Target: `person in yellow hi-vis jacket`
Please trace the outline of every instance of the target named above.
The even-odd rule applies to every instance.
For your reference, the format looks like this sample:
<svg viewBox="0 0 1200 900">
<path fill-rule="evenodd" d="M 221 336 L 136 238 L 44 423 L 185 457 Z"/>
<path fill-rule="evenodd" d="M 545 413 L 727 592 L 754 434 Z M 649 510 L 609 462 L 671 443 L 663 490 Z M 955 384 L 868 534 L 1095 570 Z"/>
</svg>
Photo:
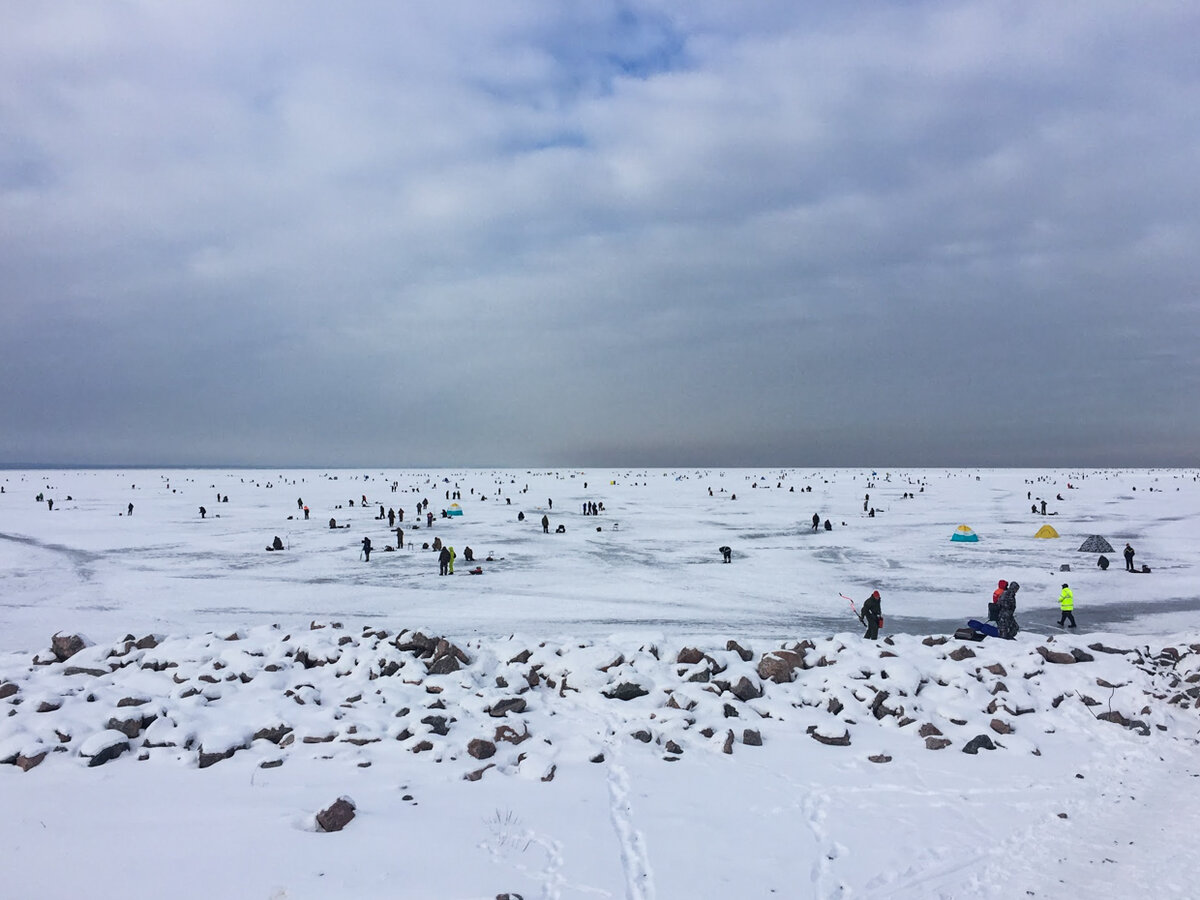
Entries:
<svg viewBox="0 0 1200 900">
<path fill-rule="evenodd" d="M 1076 628 L 1076 622 L 1073 613 L 1073 594 L 1068 584 L 1064 583 L 1062 589 L 1059 600 L 1061 613 L 1059 622 L 1058 623 L 1059 627 L 1064 627 L 1064 623 L 1069 619 L 1071 628 Z"/>
<path fill-rule="evenodd" d="M 450 557 L 448 567 L 448 575 L 454 575 L 454 562 L 457 555 L 453 546 L 449 546 L 449 551 Z"/>
</svg>

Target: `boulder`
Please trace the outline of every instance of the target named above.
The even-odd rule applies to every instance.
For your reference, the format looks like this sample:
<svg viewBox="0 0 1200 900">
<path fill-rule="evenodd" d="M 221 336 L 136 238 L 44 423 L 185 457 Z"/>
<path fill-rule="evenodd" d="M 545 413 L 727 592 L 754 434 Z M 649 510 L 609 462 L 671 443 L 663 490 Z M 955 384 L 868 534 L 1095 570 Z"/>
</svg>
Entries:
<svg viewBox="0 0 1200 900">
<path fill-rule="evenodd" d="M 105 730 L 93 735 L 83 742 L 79 750 L 80 756 L 89 759 L 89 767 L 98 766 L 118 757 L 123 753 L 130 749 L 129 739 L 123 733 L 113 730 Z"/>
<path fill-rule="evenodd" d="M 648 695 L 649 691 L 644 688 L 639 684 L 632 682 L 623 682 L 602 695 L 607 698 L 627 701 Z"/>
<path fill-rule="evenodd" d="M 795 670 L 804 668 L 804 653 L 791 650 L 776 650 L 766 654 L 760 659 L 757 671 L 760 678 L 777 683 L 788 683 L 794 680 Z"/>
<path fill-rule="evenodd" d="M 1039 654 L 1045 661 L 1055 664 L 1072 664 L 1076 663 L 1076 659 L 1071 653 L 1058 651 L 1053 651 L 1044 646 L 1038 646 L 1036 649 Z"/>
<path fill-rule="evenodd" d="M 742 647 L 734 640 L 728 640 L 726 646 L 726 650 L 737 653 L 743 662 L 749 662 L 754 657 L 751 651 Z"/>
<path fill-rule="evenodd" d="M 476 738 L 471 740 L 468 745 L 467 751 L 470 756 L 476 759 L 481 760 L 489 759 L 496 754 L 496 745 L 488 740 Z"/>
<path fill-rule="evenodd" d="M 1096 658 L 1088 653 L 1080 649 L 1072 648 L 1070 652 L 1076 661 L 1077 662 L 1093 662 Z"/>
<path fill-rule="evenodd" d="M 849 746 L 851 743 L 850 735 L 848 729 L 840 736 L 828 736 L 819 732 L 816 725 L 811 725 L 805 730 L 813 739 L 824 744 L 832 746 Z"/>
<path fill-rule="evenodd" d="M 948 654 L 949 658 L 956 661 L 962 661 L 966 659 L 975 657 L 976 655 L 972 649 L 966 646 L 961 646 Z"/>
<path fill-rule="evenodd" d="M 744 729 L 742 743 L 749 746 L 762 746 L 762 738 L 760 732 L 754 729 Z"/>
<path fill-rule="evenodd" d="M 926 738 L 926 747 L 930 750 L 941 750 L 951 745 L 951 741 L 944 738 L 931 736 Z"/>
<path fill-rule="evenodd" d="M 19 689 L 17 684 L 10 682 L 0 683 L 0 699 L 4 699 L 14 695 L 18 692 Z"/>
<path fill-rule="evenodd" d="M 48 751 L 44 750 L 40 752 L 32 755 L 20 754 L 15 758 L 15 765 L 23 771 L 27 772 L 41 763 L 47 755 Z"/>
<path fill-rule="evenodd" d="M 936 726 L 931 723 L 923 723 L 918 730 L 919 737 L 927 738 L 931 736 L 941 736 L 942 732 Z"/>
<path fill-rule="evenodd" d="M 525 699 L 518 697 L 514 697 L 501 700 L 491 706 L 488 712 L 490 716 L 498 718 L 504 717 L 510 712 L 518 714 L 524 711 L 527 705 Z"/>
<path fill-rule="evenodd" d="M 962 752 L 973 755 L 977 754 L 980 749 L 992 750 L 996 749 L 994 744 L 988 735 L 984 734 L 980 734 L 970 740 L 963 748 Z"/>
<path fill-rule="evenodd" d="M 990 723 L 991 729 L 998 734 L 1010 734 L 1013 730 L 1012 726 L 998 718 L 993 718 Z"/>
<path fill-rule="evenodd" d="M 78 634 L 64 635 L 56 633 L 52 638 L 51 650 L 59 662 L 63 662 L 85 648 L 87 644 L 84 638 Z"/>
<path fill-rule="evenodd" d="M 285 735 L 293 730 L 291 727 L 283 724 L 279 724 L 274 726 L 261 728 L 253 734 L 252 740 L 267 740 L 274 744 L 278 745 Z"/>
<path fill-rule="evenodd" d="M 763 696 L 763 690 L 761 686 L 752 682 L 746 677 L 742 676 L 735 685 L 731 686 L 731 693 L 741 701 L 746 702 L 750 700 L 759 698 Z"/>
<path fill-rule="evenodd" d="M 683 665 L 693 665 L 705 660 L 705 655 L 700 649 L 689 647 L 685 647 L 678 652 L 676 663 Z"/>
<path fill-rule="evenodd" d="M 341 831 L 355 816 L 355 804 L 349 797 L 340 797 L 332 805 L 316 814 L 316 821 L 319 829 L 324 832 L 334 832 Z"/>
</svg>

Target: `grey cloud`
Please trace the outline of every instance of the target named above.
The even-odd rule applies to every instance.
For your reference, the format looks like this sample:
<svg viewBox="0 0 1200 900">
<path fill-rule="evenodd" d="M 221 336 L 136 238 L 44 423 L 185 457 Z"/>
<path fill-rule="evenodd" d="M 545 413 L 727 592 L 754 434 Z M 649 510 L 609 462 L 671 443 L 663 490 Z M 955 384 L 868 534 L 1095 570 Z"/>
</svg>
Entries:
<svg viewBox="0 0 1200 900">
<path fill-rule="evenodd" d="M 20 6 L 5 9 L 0 36 L 0 284 L 0 461 L 513 464 L 1166 463 L 1194 460 L 1197 369 L 1189 339 L 1197 332 L 1197 72 L 1194 11 L 1178 5 L 916 4 L 854 8 L 642 3 L 556 9 L 530 4 L 403 8 L 369 2 L 336 14 L 316 5 Z"/>
</svg>

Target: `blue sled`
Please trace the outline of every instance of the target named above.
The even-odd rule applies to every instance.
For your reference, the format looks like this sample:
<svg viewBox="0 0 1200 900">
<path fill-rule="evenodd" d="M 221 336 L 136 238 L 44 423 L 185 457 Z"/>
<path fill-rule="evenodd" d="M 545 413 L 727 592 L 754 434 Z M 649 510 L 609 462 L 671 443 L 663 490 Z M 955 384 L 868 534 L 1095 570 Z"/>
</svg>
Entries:
<svg viewBox="0 0 1200 900">
<path fill-rule="evenodd" d="M 995 625 L 988 623 L 981 622 L 977 620 L 972 619 L 967 621 L 968 626 L 976 631 L 991 637 L 998 637 L 998 630 Z"/>
</svg>

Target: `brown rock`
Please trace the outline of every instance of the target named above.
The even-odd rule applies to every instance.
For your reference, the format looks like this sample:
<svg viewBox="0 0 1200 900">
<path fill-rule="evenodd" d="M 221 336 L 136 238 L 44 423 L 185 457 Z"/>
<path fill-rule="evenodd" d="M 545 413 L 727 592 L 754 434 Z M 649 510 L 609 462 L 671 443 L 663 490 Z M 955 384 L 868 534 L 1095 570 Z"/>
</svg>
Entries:
<svg viewBox="0 0 1200 900">
<path fill-rule="evenodd" d="M 762 746 L 762 738 L 759 731 L 752 729 L 744 729 L 742 743 L 749 746 Z"/>
<path fill-rule="evenodd" d="M 922 643 L 927 646 L 936 646 L 944 644 L 948 642 L 948 638 L 944 636 L 932 637 L 934 636 L 928 636 L 922 640 Z"/>
<path fill-rule="evenodd" d="M 510 712 L 517 714 L 524 712 L 527 705 L 525 699 L 518 697 L 514 697 L 501 700 L 491 706 L 488 712 L 491 717 L 499 718 L 504 717 Z"/>
<path fill-rule="evenodd" d="M 735 738 L 733 731 L 729 730 L 726 737 L 722 750 L 723 753 L 732 755 Z"/>
<path fill-rule="evenodd" d="M 961 646 L 948 654 L 949 658 L 959 662 L 969 658 L 974 658 L 976 655 L 972 649 L 966 646 Z"/>
<path fill-rule="evenodd" d="M 529 738 L 530 734 L 527 725 L 523 734 L 518 734 L 514 729 L 507 725 L 501 725 L 496 728 L 494 736 L 494 741 L 498 743 L 502 741 L 510 743 L 514 745 L 518 745 Z"/>
<path fill-rule="evenodd" d="M 65 661 L 83 649 L 86 645 L 82 637 L 78 635 L 63 635 L 56 633 L 52 638 L 51 650 L 59 662 Z"/>
<path fill-rule="evenodd" d="M 990 723 L 990 726 L 993 731 L 999 734 L 1009 734 L 1013 732 L 1012 726 L 998 718 L 993 718 Z"/>
<path fill-rule="evenodd" d="M 42 752 L 29 756 L 23 754 L 16 756 L 15 765 L 23 771 L 28 771 L 40 764 L 44 760 L 47 755 L 48 751 L 42 751 Z"/>
<path fill-rule="evenodd" d="M 887 763 L 892 761 L 892 757 L 885 754 L 876 754 L 868 757 L 868 760 L 874 763 Z"/>
<path fill-rule="evenodd" d="M 943 749 L 951 745 L 951 741 L 947 739 L 938 737 L 931 737 L 926 737 L 926 748 L 932 750 L 938 750 Z"/>
<path fill-rule="evenodd" d="M 736 652 L 744 662 L 749 662 L 754 657 L 751 651 L 741 646 L 734 640 L 728 640 L 726 646 L 727 651 Z"/>
<path fill-rule="evenodd" d="M 927 738 L 931 736 L 939 736 L 943 734 L 936 726 L 931 723 L 925 723 L 920 726 L 918 732 L 919 736 Z"/>
<path fill-rule="evenodd" d="M 734 696 L 743 702 L 762 697 L 763 693 L 762 687 L 753 683 L 747 677 L 742 676 L 734 686 L 730 689 Z"/>
<path fill-rule="evenodd" d="M 317 814 L 316 820 L 321 832 L 334 832 L 341 831 L 355 816 L 355 805 L 347 797 L 341 797 L 329 807 Z"/>
<path fill-rule="evenodd" d="M 42 713 L 52 712 L 61 708 L 63 701 L 60 699 L 56 701 L 42 701 L 36 709 L 35 712 Z"/>
<path fill-rule="evenodd" d="M 705 655 L 700 649 L 689 647 L 685 647 L 679 651 L 676 660 L 677 664 L 686 665 L 693 665 L 705 660 Z"/>
<path fill-rule="evenodd" d="M 5 699 L 17 693 L 19 689 L 15 683 L 5 682 L 0 684 L 0 699 Z"/>
<path fill-rule="evenodd" d="M 832 746 L 849 746 L 851 742 L 848 728 L 842 736 L 831 737 L 820 733 L 815 725 L 811 725 L 806 730 L 809 735 L 815 740 L 824 744 Z"/>
<path fill-rule="evenodd" d="M 471 740 L 468 745 L 467 751 L 469 755 L 478 760 L 483 760 L 491 758 L 496 752 L 496 745 L 490 741 L 483 739 L 476 738 Z"/>
<path fill-rule="evenodd" d="M 293 730 L 291 727 L 283 724 L 279 724 L 272 727 L 265 727 L 260 729 L 254 733 L 252 740 L 258 740 L 262 739 L 278 745 L 285 735 Z"/>
<path fill-rule="evenodd" d="M 804 667 L 804 653 L 791 650 L 777 650 L 766 654 L 761 658 L 757 670 L 760 678 L 777 683 L 788 683 L 794 680 L 796 670 Z"/>
<path fill-rule="evenodd" d="M 1050 663 L 1059 664 L 1074 664 L 1076 661 L 1075 657 L 1070 653 L 1058 651 L 1053 651 L 1044 646 L 1040 646 L 1035 649 L 1043 659 Z"/>
<path fill-rule="evenodd" d="M 479 781 L 487 770 L 495 766 L 490 763 L 489 764 L 479 769 L 464 774 L 464 779 L 473 782 Z"/>
<path fill-rule="evenodd" d="M 986 670 L 992 674 L 1002 677 L 1006 677 L 1008 674 L 1004 666 L 999 663 L 995 663 L 985 667 Z"/>
</svg>

